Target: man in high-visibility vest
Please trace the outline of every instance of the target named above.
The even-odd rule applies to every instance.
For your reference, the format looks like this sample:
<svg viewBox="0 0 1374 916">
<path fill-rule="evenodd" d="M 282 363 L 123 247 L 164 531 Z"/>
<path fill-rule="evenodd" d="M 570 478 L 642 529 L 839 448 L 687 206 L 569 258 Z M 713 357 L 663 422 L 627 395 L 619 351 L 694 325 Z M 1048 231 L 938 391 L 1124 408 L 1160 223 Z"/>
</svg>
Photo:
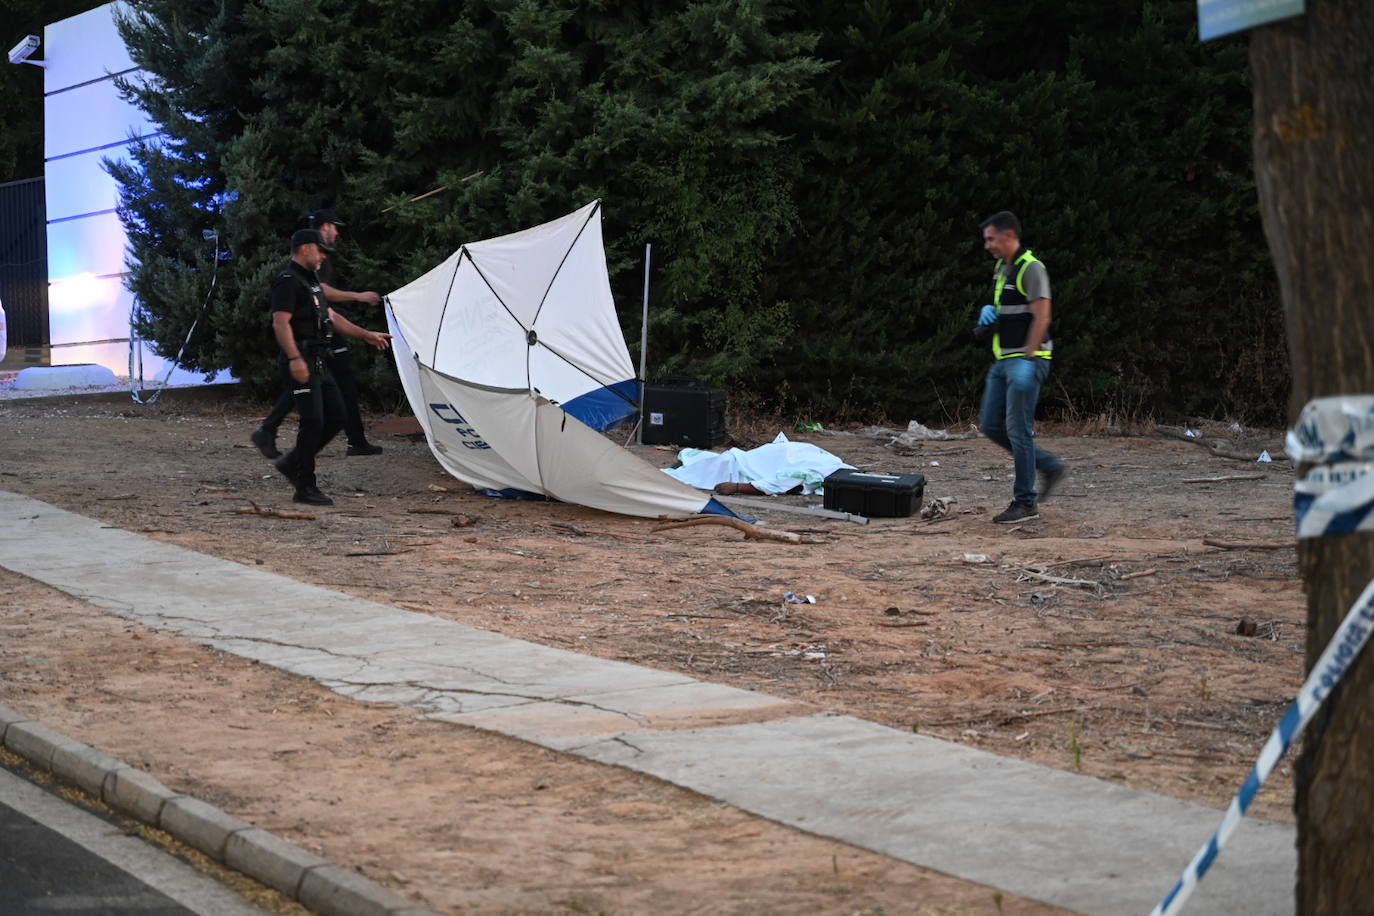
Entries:
<svg viewBox="0 0 1374 916">
<path fill-rule="evenodd" d="M 991 304 L 983 306 L 979 316 L 979 330 L 991 330 L 994 362 L 987 375 L 981 409 L 980 422 L 981 432 L 1012 454 L 1014 463 L 1013 500 L 1007 508 L 992 519 L 996 523 L 1028 522 L 1039 517 L 1038 501 L 1048 499 L 1067 471 L 1063 461 L 1036 446 L 1032 430 L 1040 389 L 1050 371 L 1053 346 L 1049 331 L 1051 320 L 1051 291 L 1046 267 L 1021 242 L 1021 225 L 1015 214 L 1002 210 L 980 223 L 985 249 L 996 257 Z M 1039 493 L 1036 488 L 1038 471 L 1041 476 Z"/>
</svg>

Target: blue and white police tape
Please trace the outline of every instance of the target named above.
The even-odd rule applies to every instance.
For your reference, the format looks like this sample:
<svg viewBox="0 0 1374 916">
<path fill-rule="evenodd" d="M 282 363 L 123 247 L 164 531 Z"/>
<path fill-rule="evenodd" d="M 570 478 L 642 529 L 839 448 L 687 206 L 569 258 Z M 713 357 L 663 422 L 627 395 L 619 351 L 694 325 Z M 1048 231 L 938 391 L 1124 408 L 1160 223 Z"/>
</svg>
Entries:
<svg viewBox="0 0 1374 916">
<path fill-rule="evenodd" d="M 1348 395 L 1314 399 L 1305 406 L 1294 427 L 1288 432 L 1285 450 L 1294 462 L 1316 464 L 1303 479 L 1295 482 L 1294 505 L 1298 539 L 1303 539 L 1374 530 L 1374 395 Z"/>
<path fill-rule="evenodd" d="M 1342 461 L 1315 466 L 1305 477 L 1294 484 L 1294 508 L 1298 539 L 1329 536 L 1374 530 L 1374 461 Z"/>
<path fill-rule="evenodd" d="M 1258 760 L 1226 812 L 1220 826 L 1189 864 L 1176 884 L 1152 912 L 1151 916 L 1171 916 L 1179 911 L 1238 824 L 1266 779 L 1352 663 L 1374 630 L 1374 581 L 1370 581 L 1327 646 L 1292 703 L 1260 752 Z"/>
<path fill-rule="evenodd" d="M 1374 395 L 1347 395 L 1312 399 L 1306 404 L 1293 428 L 1287 432 L 1285 451 L 1294 463 L 1321 463 L 1374 460 Z"/>
</svg>

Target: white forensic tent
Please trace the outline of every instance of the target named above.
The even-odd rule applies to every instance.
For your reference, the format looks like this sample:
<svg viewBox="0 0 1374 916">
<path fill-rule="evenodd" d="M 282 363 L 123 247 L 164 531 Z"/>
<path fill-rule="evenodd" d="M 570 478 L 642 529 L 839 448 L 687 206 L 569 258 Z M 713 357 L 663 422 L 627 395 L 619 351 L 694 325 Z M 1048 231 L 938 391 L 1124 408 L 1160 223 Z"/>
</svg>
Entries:
<svg viewBox="0 0 1374 916">
<path fill-rule="evenodd" d="M 523 231 L 462 246 L 441 264 L 387 297 L 387 313 L 399 375 L 412 408 L 438 461 L 451 475 L 480 489 L 531 493 L 614 512 L 645 517 L 729 510 L 699 491 L 673 479 L 598 433 L 635 413 L 639 385 L 614 311 L 602 242 L 600 201 L 595 201 L 572 214 Z"/>
</svg>

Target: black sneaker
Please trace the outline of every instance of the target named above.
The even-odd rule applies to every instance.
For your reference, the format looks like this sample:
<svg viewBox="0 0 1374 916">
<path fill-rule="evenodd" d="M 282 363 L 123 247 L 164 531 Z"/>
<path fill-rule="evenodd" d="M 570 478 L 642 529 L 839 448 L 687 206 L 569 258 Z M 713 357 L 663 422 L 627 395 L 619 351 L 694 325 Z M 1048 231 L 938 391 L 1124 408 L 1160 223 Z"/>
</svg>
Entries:
<svg viewBox="0 0 1374 916">
<path fill-rule="evenodd" d="M 314 486 L 298 488 L 293 497 L 293 502 L 319 506 L 330 506 L 334 504 L 332 499 Z"/>
<path fill-rule="evenodd" d="M 1018 523 L 1038 519 L 1039 515 L 1037 508 L 1033 505 L 1029 505 L 1013 500 L 1005 510 L 994 517 L 992 521 L 996 523 Z"/>
<path fill-rule="evenodd" d="M 279 458 L 282 454 L 275 444 L 276 437 L 275 432 L 259 427 L 250 434 L 250 439 L 264 457 L 270 460 Z"/>
<path fill-rule="evenodd" d="M 297 480 L 297 475 L 286 463 L 286 456 L 281 456 L 273 461 L 273 465 L 279 473 L 288 479 L 291 483 L 296 484 Z"/>
<path fill-rule="evenodd" d="M 357 445 L 348 445 L 346 452 L 346 456 L 366 456 L 379 454 L 383 452 L 383 447 L 367 442 Z"/>
<path fill-rule="evenodd" d="M 1067 466 L 1062 465 L 1052 470 L 1044 472 L 1041 476 L 1041 484 L 1038 496 L 1039 501 L 1045 501 L 1050 498 L 1067 474 Z"/>
</svg>

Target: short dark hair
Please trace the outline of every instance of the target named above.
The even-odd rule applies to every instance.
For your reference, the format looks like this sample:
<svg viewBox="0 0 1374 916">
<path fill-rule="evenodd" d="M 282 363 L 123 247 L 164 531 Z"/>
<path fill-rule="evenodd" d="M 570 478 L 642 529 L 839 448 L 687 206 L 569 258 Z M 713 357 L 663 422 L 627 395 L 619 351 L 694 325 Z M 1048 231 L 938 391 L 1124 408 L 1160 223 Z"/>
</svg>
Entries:
<svg viewBox="0 0 1374 916">
<path fill-rule="evenodd" d="M 992 215 L 979 224 L 980 231 L 990 225 L 999 231 L 1013 231 L 1019 238 L 1021 235 L 1021 225 L 1019 220 L 1011 211 L 1003 210 Z"/>
</svg>

